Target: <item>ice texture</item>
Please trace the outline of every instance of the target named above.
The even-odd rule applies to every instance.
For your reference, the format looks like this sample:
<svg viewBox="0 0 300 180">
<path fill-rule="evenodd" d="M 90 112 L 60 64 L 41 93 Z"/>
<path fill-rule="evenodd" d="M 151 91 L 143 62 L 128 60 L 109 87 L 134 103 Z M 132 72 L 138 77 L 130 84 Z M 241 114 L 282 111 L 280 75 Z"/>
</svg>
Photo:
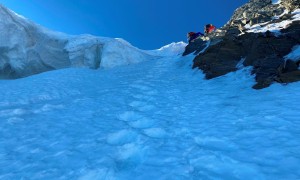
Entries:
<svg viewBox="0 0 300 180">
<path fill-rule="evenodd" d="M 255 82 L 250 68 L 240 67 L 240 70 L 212 80 L 204 80 L 204 75 L 198 70 L 191 71 L 192 57 L 171 56 L 131 65 L 98 71 L 89 69 L 74 68 L 52 71 L 17 80 L 1 80 L 0 107 L 0 179 L 100 179 L 115 180 L 124 179 L 249 179 L 299 179 L 300 153 L 299 93 L 300 82 L 285 85 L 275 84 L 268 88 L 258 91 L 250 88 Z"/>
</svg>

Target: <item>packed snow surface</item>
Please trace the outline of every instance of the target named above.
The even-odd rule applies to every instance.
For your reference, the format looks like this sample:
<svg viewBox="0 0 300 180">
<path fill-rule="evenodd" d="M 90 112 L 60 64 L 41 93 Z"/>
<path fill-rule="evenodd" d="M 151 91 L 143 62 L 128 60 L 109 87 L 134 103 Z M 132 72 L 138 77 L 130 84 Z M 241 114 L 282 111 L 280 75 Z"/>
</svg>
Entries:
<svg viewBox="0 0 300 180">
<path fill-rule="evenodd" d="M 72 68 L 54 71 L 12 81 L 1 80 L 0 107 L 0 179 L 60 179 L 64 180 L 75 179 L 83 180 L 128 179 L 150 180 L 157 179 L 300 179 L 300 130 L 299 111 L 300 83 L 292 83 L 286 86 L 275 84 L 268 88 L 258 91 L 250 88 L 254 83 L 254 77 L 250 75 L 251 69 L 243 68 L 236 72 L 211 80 L 204 80 L 204 75 L 198 70 L 191 70 L 193 56 L 186 57 L 174 56 L 147 61 L 132 65 L 101 70 L 80 69 Z"/>
</svg>

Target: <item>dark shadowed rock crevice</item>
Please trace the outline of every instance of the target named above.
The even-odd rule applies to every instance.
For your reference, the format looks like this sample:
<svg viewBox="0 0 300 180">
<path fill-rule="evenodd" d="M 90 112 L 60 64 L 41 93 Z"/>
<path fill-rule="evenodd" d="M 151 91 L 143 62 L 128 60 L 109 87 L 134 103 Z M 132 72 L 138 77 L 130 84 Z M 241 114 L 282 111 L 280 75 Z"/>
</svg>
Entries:
<svg viewBox="0 0 300 180">
<path fill-rule="evenodd" d="M 188 44 L 183 54 L 183 56 L 185 56 L 192 53 L 197 54 L 201 52 L 207 45 L 207 42 L 201 39 L 202 38 L 198 38 L 196 39 L 191 43 Z"/>
</svg>

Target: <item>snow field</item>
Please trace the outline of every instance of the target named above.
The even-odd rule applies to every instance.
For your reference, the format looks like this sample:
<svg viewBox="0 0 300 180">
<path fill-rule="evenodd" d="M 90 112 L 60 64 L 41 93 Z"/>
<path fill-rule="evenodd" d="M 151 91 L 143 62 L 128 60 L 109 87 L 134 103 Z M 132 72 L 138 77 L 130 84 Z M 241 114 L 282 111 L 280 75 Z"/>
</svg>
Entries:
<svg viewBox="0 0 300 180">
<path fill-rule="evenodd" d="M 199 70 L 191 70 L 193 56 L 183 57 L 175 56 L 182 53 L 185 42 L 174 43 L 154 51 L 141 51 L 122 39 L 99 38 L 87 35 L 76 37 L 54 32 L 32 24 L 22 17 L 17 17 L 22 23 L 32 25 L 38 29 L 38 33 L 44 34 L 55 39 L 69 39 L 66 48 L 75 67 L 86 65 L 95 67 L 99 65 L 102 69 L 97 71 L 83 68 L 79 69 L 72 68 L 49 72 L 21 79 L 9 81 L 1 80 L 0 109 L 0 179 L 67 179 L 92 180 L 137 179 L 143 180 L 152 179 L 250 179 L 299 179 L 300 154 L 299 91 L 299 82 L 284 86 L 276 83 L 269 88 L 257 91 L 250 88 L 255 82 L 250 73 L 251 69 L 237 65 L 239 71 L 211 80 L 207 81 Z M 280 35 L 280 29 L 287 27 L 292 21 L 285 21 L 274 24 L 261 24 L 248 27 L 248 32 L 265 32 L 269 30 Z M 297 45 L 287 57 L 295 61 L 299 56 L 299 49 Z M 299 9 L 293 12 L 293 22 L 300 19 Z M 104 69 L 126 64 L 139 63 L 134 65 Z M 280 0 L 274 0 L 272 4 L 280 4 Z M 90 51 L 91 47 L 99 52 Z M 86 59 L 83 63 L 81 55 Z"/>
<path fill-rule="evenodd" d="M 156 59 L 133 65 L 98 71 L 86 69 L 67 69 L 49 72 L 27 78 L 10 81 L 1 81 L 0 108 L 0 179 L 135 179 L 246 179 L 250 177 L 254 179 L 296 179 L 300 177 L 298 169 L 300 164 L 299 101 L 299 83 L 292 83 L 286 86 L 275 84 L 269 88 L 258 91 L 249 88 L 255 83 L 249 68 L 243 68 L 236 72 L 208 81 L 203 79 L 204 75 L 198 70 L 190 70 L 193 56 Z"/>
</svg>

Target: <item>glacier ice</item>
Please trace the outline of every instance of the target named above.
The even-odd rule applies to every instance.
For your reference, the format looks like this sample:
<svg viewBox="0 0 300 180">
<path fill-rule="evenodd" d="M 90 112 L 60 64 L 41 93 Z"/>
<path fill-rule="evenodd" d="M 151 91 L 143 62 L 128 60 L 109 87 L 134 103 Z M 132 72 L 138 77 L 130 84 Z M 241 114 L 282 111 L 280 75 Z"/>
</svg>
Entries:
<svg viewBox="0 0 300 180">
<path fill-rule="evenodd" d="M 103 68 L 110 68 L 122 65 L 132 64 L 157 58 L 159 56 L 163 56 L 170 55 L 181 52 L 185 45 L 185 43 L 171 44 L 172 48 L 165 47 L 161 49 L 150 51 L 141 50 L 133 46 L 129 43 L 122 39 L 116 38 L 97 37 L 90 35 L 69 35 L 62 33 L 52 31 L 34 23 L 27 19 L 0 5 L 0 78 L 16 78 L 23 77 L 51 70 L 73 67 L 86 67 L 94 69 Z M 174 47 L 177 47 L 176 52 Z"/>
</svg>

